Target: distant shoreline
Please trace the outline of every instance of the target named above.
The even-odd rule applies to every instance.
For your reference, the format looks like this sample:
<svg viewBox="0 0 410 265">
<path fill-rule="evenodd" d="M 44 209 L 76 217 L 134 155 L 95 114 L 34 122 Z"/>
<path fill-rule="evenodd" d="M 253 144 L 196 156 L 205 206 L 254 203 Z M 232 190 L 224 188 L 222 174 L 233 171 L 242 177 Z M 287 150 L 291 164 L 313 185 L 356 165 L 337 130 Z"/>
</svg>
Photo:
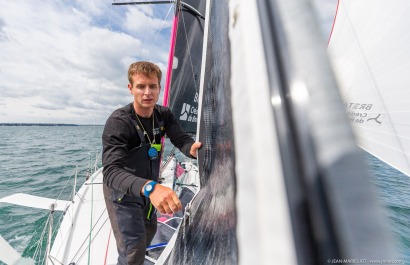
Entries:
<svg viewBox="0 0 410 265">
<path fill-rule="evenodd" d="M 53 123 L 0 123 L 0 126 L 51 126 L 49 127 L 54 126 L 104 126 L 102 125 L 90 125 L 92 124 L 87 125 L 71 124 Z"/>
</svg>

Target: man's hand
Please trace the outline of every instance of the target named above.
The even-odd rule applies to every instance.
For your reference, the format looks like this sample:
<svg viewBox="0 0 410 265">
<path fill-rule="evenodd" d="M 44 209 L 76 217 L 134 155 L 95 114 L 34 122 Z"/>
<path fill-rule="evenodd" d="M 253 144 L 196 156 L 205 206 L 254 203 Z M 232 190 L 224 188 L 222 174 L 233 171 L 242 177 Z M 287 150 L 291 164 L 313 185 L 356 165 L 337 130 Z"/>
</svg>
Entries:
<svg viewBox="0 0 410 265">
<path fill-rule="evenodd" d="M 159 184 L 157 184 L 152 192 L 149 196 L 150 199 L 153 206 L 162 214 L 172 214 L 181 210 L 182 208 L 181 202 L 173 190 L 169 188 Z"/>
<path fill-rule="evenodd" d="M 202 143 L 200 142 L 195 142 L 191 147 L 190 151 L 190 155 L 196 158 L 197 156 L 197 151 L 202 145 Z"/>
</svg>

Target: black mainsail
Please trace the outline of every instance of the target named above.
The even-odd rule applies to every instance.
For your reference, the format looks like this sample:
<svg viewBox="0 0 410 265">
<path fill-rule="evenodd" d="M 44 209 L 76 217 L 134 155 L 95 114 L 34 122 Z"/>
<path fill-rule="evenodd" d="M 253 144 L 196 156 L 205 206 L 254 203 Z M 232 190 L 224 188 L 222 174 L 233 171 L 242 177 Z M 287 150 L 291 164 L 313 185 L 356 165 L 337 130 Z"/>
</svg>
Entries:
<svg viewBox="0 0 410 265">
<path fill-rule="evenodd" d="M 202 76 L 201 111 L 199 139 L 202 143 L 202 147 L 199 152 L 198 162 L 200 175 L 201 189 L 193 200 L 180 229 L 173 251 L 167 264 L 238 264 L 238 251 L 236 235 L 236 210 L 235 201 L 236 191 L 234 142 L 230 93 L 231 95 L 230 78 L 230 52 L 228 32 L 229 12 L 228 1 L 209 1 L 206 13 L 206 38 Z"/>
<path fill-rule="evenodd" d="M 206 1 L 188 0 L 180 2 L 178 15 L 179 14 L 175 47 L 172 66 L 172 75 L 170 85 L 168 102 L 165 102 L 166 98 L 164 94 L 164 105 L 168 105 L 175 115 L 184 129 L 189 133 L 195 133 L 197 128 L 198 110 L 199 80 L 201 72 L 201 67 L 204 30 L 204 21 L 205 5 Z"/>
</svg>

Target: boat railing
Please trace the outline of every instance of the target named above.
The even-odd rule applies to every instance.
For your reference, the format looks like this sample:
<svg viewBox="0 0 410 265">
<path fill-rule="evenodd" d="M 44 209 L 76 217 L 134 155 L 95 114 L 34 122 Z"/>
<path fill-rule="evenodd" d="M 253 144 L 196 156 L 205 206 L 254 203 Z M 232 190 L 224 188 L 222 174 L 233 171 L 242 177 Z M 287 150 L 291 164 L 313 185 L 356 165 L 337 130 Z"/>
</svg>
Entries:
<svg viewBox="0 0 410 265">
<path fill-rule="evenodd" d="M 55 205 L 51 204 L 47 219 L 43 225 L 44 229 L 39 239 L 36 244 L 35 257 L 42 257 L 43 260 L 42 263 L 47 264 L 54 264 L 50 255 L 51 248 L 52 242 L 58 231 L 58 229 L 67 211 L 74 202 L 76 196 L 78 196 L 80 200 L 84 200 L 77 192 L 77 188 L 79 169 L 78 165 L 76 165 L 72 173 L 67 180 L 56 199 L 56 202 L 62 196 L 69 185 L 72 177 L 74 178 L 72 186 L 72 190 L 69 196 L 69 203 L 65 206 L 65 210 L 57 222 L 54 222 L 55 212 Z M 100 152 L 97 151 L 95 155 L 95 159 L 93 163 L 90 162 L 86 169 L 85 177 L 85 181 L 87 181 L 91 175 L 97 171 L 100 159 Z M 45 252 L 41 250 L 43 247 L 43 243 L 47 234 L 46 250 L 44 256 L 40 254 Z M 90 161 L 92 156 L 90 153 Z"/>
</svg>

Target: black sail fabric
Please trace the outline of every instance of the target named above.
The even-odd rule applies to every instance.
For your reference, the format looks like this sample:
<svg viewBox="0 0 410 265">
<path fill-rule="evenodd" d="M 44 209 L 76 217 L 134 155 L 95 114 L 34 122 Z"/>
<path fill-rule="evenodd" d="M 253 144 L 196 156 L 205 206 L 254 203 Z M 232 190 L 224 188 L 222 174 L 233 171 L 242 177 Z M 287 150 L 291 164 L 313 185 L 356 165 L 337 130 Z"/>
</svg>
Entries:
<svg viewBox="0 0 410 265">
<path fill-rule="evenodd" d="M 172 80 L 171 82 L 169 106 L 183 128 L 189 133 L 195 133 L 197 128 L 199 85 L 200 81 L 204 28 L 204 19 L 199 16 L 194 12 L 182 5 L 179 17 L 178 26 L 177 37 L 174 55 L 174 68 L 172 72 Z M 197 10 L 200 14 L 205 15 L 206 0 L 187 0 L 189 1 L 182 1 Z"/>
<path fill-rule="evenodd" d="M 201 114 L 199 139 L 203 145 L 199 153 L 198 162 L 201 180 L 201 189 L 192 202 L 189 216 L 182 224 L 173 250 L 167 264 L 238 264 L 238 251 L 236 235 L 236 219 L 235 196 L 236 192 L 233 130 L 231 110 L 230 63 L 230 50 L 228 36 L 228 26 L 229 20 L 228 1 L 219 0 L 214 5 L 211 1 L 209 24 L 206 58 L 204 85 Z"/>
</svg>

